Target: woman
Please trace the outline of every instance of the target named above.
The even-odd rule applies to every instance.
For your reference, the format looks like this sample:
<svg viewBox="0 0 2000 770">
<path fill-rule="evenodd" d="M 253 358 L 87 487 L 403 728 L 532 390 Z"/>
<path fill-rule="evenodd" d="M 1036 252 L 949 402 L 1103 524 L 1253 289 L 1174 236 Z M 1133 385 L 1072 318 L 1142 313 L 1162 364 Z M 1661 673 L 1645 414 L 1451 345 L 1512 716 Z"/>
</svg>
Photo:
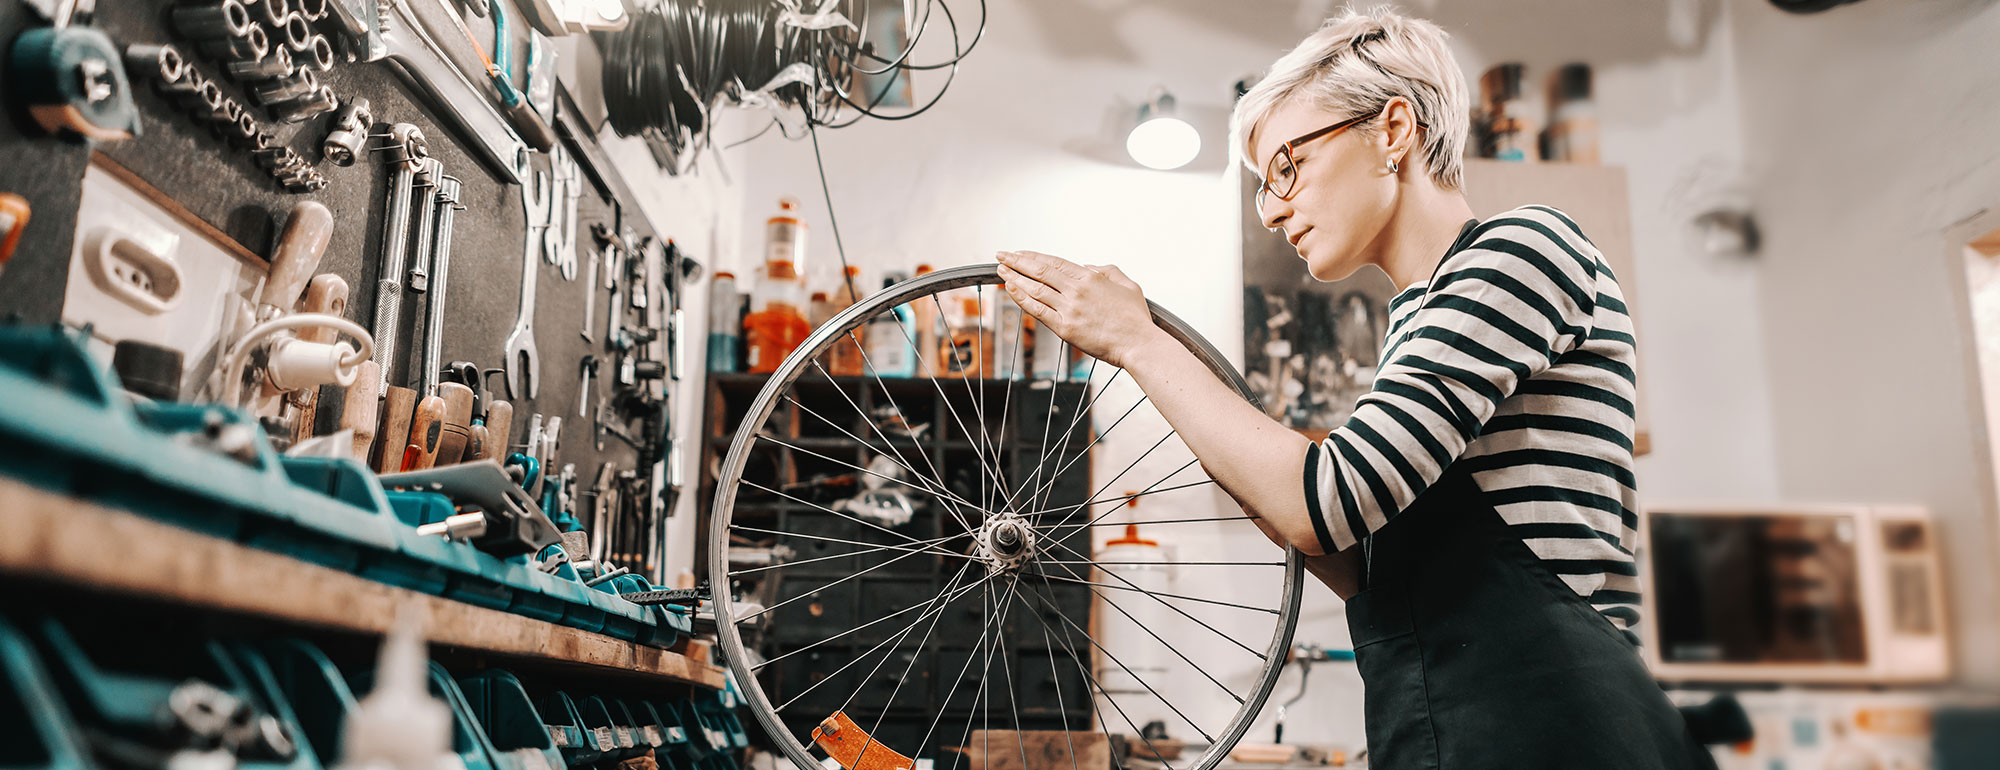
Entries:
<svg viewBox="0 0 2000 770">
<path fill-rule="evenodd" d="M 1256 199 L 1264 226 L 1285 233 L 1314 278 L 1332 282 L 1372 264 L 1397 285 L 1380 370 L 1350 420 L 1316 443 L 1265 417 L 1151 322 L 1140 288 L 1114 266 L 1083 267 L 1049 255 L 1012 251 L 999 256 L 1008 292 L 1025 310 L 1081 350 L 1127 369 L 1221 485 L 1275 542 L 1307 553 L 1310 570 L 1343 597 L 1365 690 L 1368 746 L 1374 768 L 1713 768 L 1637 655 L 1633 455 L 1634 339 L 1616 279 L 1575 223 L 1551 208 L 1531 206 L 1475 220 L 1460 189 L 1468 110 L 1466 87 L 1438 26 L 1383 11 L 1348 11 L 1305 40 L 1238 102 L 1231 141 L 1262 180 Z"/>
</svg>

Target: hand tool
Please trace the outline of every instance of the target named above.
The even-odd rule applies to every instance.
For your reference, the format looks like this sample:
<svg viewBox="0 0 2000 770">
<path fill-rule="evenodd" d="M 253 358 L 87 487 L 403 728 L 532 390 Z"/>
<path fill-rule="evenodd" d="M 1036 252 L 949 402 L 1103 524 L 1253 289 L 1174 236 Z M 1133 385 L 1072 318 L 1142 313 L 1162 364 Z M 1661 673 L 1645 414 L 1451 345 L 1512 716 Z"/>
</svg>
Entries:
<svg viewBox="0 0 2000 770">
<path fill-rule="evenodd" d="M 50 134 L 73 134 L 90 140 L 107 141 L 126 139 L 141 133 L 127 75 L 116 46 L 104 32 L 72 24 L 73 20 L 86 20 L 94 8 L 94 0 L 62 0 L 50 15 L 52 26 L 29 29 L 17 35 L 9 53 L 14 103 L 27 105 L 30 117 Z"/>
<path fill-rule="evenodd" d="M 369 61 L 392 60 L 399 74 L 430 103 L 435 112 L 475 141 L 468 148 L 505 182 L 519 182 L 530 168 L 526 148 L 477 83 L 464 75 L 436 41 L 407 0 L 380 0 L 365 5 L 373 9 L 374 28 L 368 30 L 365 58 Z"/>
<path fill-rule="evenodd" d="M 561 541 L 560 533 L 532 496 L 526 494 L 498 462 L 484 461 L 467 463 L 421 471 L 385 475 L 379 480 L 386 489 L 433 492 L 445 495 L 457 505 L 475 507 L 485 515 L 485 532 L 468 536 L 475 547 L 501 557 L 535 553 Z"/>
<path fill-rule="evenodd" d="M 374 323 L 371 330 L 375 336 L 375 360 L 382 369 L 382 386 L 386 389 L 389 384 L 387 379 L 398 348 L 396 337 L 399 328 L 402 293 L 401 281 L 406 267 L 408 243 L 408 222 L 415 172 L 428 153 L 422 132 L 413 124 L 399 123 L 391 127 L 389 137 L 391 144 L 375 149 L 390 153 L 388 162 L 396 164 L 386 210 L 386 228 L 383 240 L 382 266 L 378 276 Z"/>
<path fill-rule="evenodd" d="M 310 24 L 300 15 L 294 13 L 286 16 L 282 21 L 273 23 L 272 27 L 283 40 L 283 44 L 297 54 L 310 54 L 312 50 L 312 39 L 315 35 Z M 260 4 L 269 6 L 267 2 L 260 2 Z"/>
<path fill-rule="evenodd" d="M 220 39 L 248 34 L 253 23 L 247 9 L 239 0 L 221 0 L 209 3 L 184 3 L 172 7 L 169 18 L 174 28 L 183 35 L 198 41 L 204 41 Z"/>
<path fill-rule="evenodd" d="M 278 47 L 259 59 L 240 59 L 228 61 L 224 64 L 225 72 L 231 77 L 241 81 L 256 82 L 293 77 L 297 70 L 291 52 L 286 48 Z"/>
<path fill-rule="evenodd" d="M 538 359 L 533 330 L 537 273 L 535 258 L 539 241 L 534 224 L 535 212 L 545 207 L 549 197 L 545 175 L 537 172 L 531 184 L 524 182 L 521 189 L 522 208 L 524 217 L 524 239 L 521 286 L 517 320 L 505 343 L 508 394 L 513 398 L 535 398 L 539 383 Z"/>
<path fill-rule="evenodd" d="M 550 168 L 550 191 L 546 208 L 540 212 L 543 231 L 541 242 L 541 250 L 545 263 L 559 267 L 561 260 L 561 242 L 562 232 L 560 211 L 568 195 L 569 175 L 562 162 L 563 148 L 559 145 L 549 152 Z"/>
<path fill-rule="evenodd" d="M 457 15 L 447 11 L 444 15 L 457 26 L 471 44 L 484 65 L 489 80 L 498 93 L 499 109 L 518 136 L 529 146 L 544 153 L 555 147 L 557 139 L 553 130 L 534 110 L 523 93 L 526 89 L 526 82 L 518 90 L 511 82 L 507 71 L 511 64 L 511 37 L 508 17 L 499 0 L 489 0 L 489 10 L 495 26 L 493 56 L 489 57 L 485 47 Z M 546 51 L 531 32 L 528 71 L 532 72 Z"/>
<path fill-rule="evenodd" d="M 248 4 L 252 9 L 257 21 L 276 27 L 282 27 L 291 15 L 292 8 L 289 0 L 252 0 Z"/>
<path fill-rule="evenodd" d="M 608 246 L 600 244 L 599 248 L 589 251 L 589 263 L 584 272 L 588 279 L 585 294 L 585 302 L 581 335 L 583 340 L 594 342 L 594 333 L 593 329 L 595 297 L 599 284 L 598 275 L 600 252 Z"/>
<path fill-rule="evenodd" d="M 332 234 L 333 218 L 331 211 L 324 205 L 313 201 L 303 201 L 294 205 L 270 259 L 269 273 L 256 300 L 257 320 L 262 321 L 292 312 L 307 284 L 317 269 Z"/>
<path fill-rule="evenodd" d="M 437 208 L 435 242 L 432 248 L 432 280 L 435 285 L 428 300 L 427 335 L 422 358 L 427 377 L 436 378 L 443 372 L 439 367 L 451 253 L 454 231 L 455 211 L 463 207 L 459 203 L 461 184 L 456 178 L 440 175 L 435 202 Z M 436 389 L 446 405 L 444 437 L 439 447 L 437 462 L 449 465 L 461 461 L 470 435 L 476 396 L 472 386 L 457 381 L 437 384 Z M 470 378 L 477 382 L 476 369 L 465 363 L 465 369 L 471 370 Z"/>
<path fill-rule="evenodd" d="M 483 455 L 479 459 L 493 459 L 506 457 L 511 439 L 512 419 L 514 412 L 511 402 L 504 400 L 489 400 L 486 408 L 484 421 L 487 432 Z"/>
<path fill-rule="evenodd" d="M 303 64 L 308 64 L 323 73 L 331 71 L 335 63 L 335 53 L 332 45 L 326 36 L 315 33 L 309 40 L 307 53 L 301 54 Z"/>
<path fill-rule="evenodd" d="M 577 417 L 582 418 L 588 416 L 587 409 L 592 391 L 593 379 L 599 369 L 599 360 L 595 355 L 587 354 L 580 360 L 581 382 L 579 389 Z"/>
<path fill-rule="evenodd" d="M 298 69 L 291 77 L 270 80 L 251 89 L 252 98 L 261 106 L 270 107 L 307 97 L 315 93 L 320 85 L 316 75 L 310 69 Z"/>
<path fill-rule="evenodd" d="M 372 360 L 361 363 L 355 383 L 348 386 L 337 428 L 353 431 L 353 459 L 364 464 L 369 463 L 378 428 L 379 409 L 381 400 L 379 364 Z"/>
<path fill-rule="evenodd" d="M 318 89 L 302 97 L 282 104 L 273 110 L 273 117 L 285 123 L 301 123 L 338 108 L 339 100 L 330 87 L 321 84 Z"/>
<path fill-rule="evenodd" d="M 419 401 L 412 420 L 410 438 L 399 470 L 422 470 L 432 466 L 442 443 L 448 405 L 437 391 L 438 375 L 438 346 L 441 342 L 442 305 L 434 295 L 429 302 L 429 320 L 416 340 L 419 356 L 415 369 Z M 440 161 L 435 158 L 425 158 L 419 162 L 412 188 L 417 195 L 418 221 L 408 283 L 409 290 L 421 293 L 428 289 L 429 279 L 426 270 L 436 257 L 436 249 L 440 242 L 434 238 L 440 204 L 438 193 L 444 178 Z"/>
<path fill-rule="evenodd" d="M 457 459 L 447 462 L 444 453 L 449 450 L 451 436 L 447 435 L 445 446 L 441 448 L 439 464 L 454 462 L 470 462 L 481 458 L 488 433 L 484 424 L 486 404 L 487 400 L 478 367 L 470 361 L 456 361 L 443 368 L 441 374 L 444 384 L 458 385 L 463 387 L 465 409 L 460 413 L 452 395 L 446 395 L 448 405 L 447 430 L 449 432 L 455 419 L 465 432 Z"/>
<path fill-rule="evenodd" d="M 407 291 L 420 294 L 428 292 L 430 261 L 434 256 L 435 236 L 434 226 L 437 219 L 437 195 L 443 174 L 440 162 L 433 158 L 426 158 L 419 162 L 413 182 L 412 193 L 417 205 L 417 230 L 412 245 L 414 255 L 410 262 L 405 287 Z M 436 376 L 435 371 L 419 370 L 419 391 L 428 391 Z M 436 336 L 427 332 L 426 340 Z M 428 353 L 420 348 L 419 355 Z"/>
<path fill-rule="evenodd" d="M 372 466 L 379 473 L 398 472 L 406 455 L 417 396 L 415 391 L 405 388 L 384 386 L 381 408 L 381 427 L 377 433 L 378 445 Z"/>
<path fill-rule="evenodd" d="M 322 142 L 322 153 L 325 158 L 340 166 L 349 166 L 354 163 L 362 149 L 363 143 L 373 122 L 371 105 L 367 99 L 356 99 L 345 104 L 336 118 L 334 129 Z"/>
<path fill-rule="evenodd" d="M 431 393 L 422 397 L 418 402 L 411 417 L 408 434 L 409 438 L 400 462 L 399 471 L 425 470 L 432 467 L 442 442 L 447 406 L 442 397 Z"/>
<path fill-rule="evenodd" d="M 346 281 L 337 274 L 327 273 L 313 277 L 300 304 L 301 312 L 344 316 L 351 289 Z M 318 406 L 324 396 L 329 397 L 339 392 L 340 385 L 324 385 L 319 392 L 307 388 L 292 392 L 290 402 L 299 409 L 294 424 L 294 440 L 302 441 L 310 437 L 315 426 Z M 323 344 L 335 343 L 336 331 L 328 327 L 311 327 L 300 332 L 298 336 L 301 341 Z"/>
<path fill-rule="evenodd" d="M 32 210 L 26 199 L 15 193 L 0 193 L 0 266 L 4 266 L 12 257 L 22 234 L 31 216 Z"/>
<path fill-rule="evenodd" d="M 607 462 L 601 465 L 591 490 L 592 504 L 592 518 L 590 531 L 600 534 L 591 550 L 591 559 L 600 561 L 605 557 L 608 546 L 605 535 L 609 532 L 610 505 L 614 504 L 616 500 L 608 499 L 613 493 L 613 484 L 617 471 L 616 464 Z"/>
<path fill-rule="evenodd" d="M 252 23 L 244 32 L 201 40 L 198 47 L 207 54 L 218 59 L 250 61 L 263 58 L 273 47 L 273 43 L 264 27 Z"/>
<path fill-rule="evenodd" d="M 309 22 L 317 23 L 328 17 L 330 0 L 298 0 L 295 11 Z"/>
</svg>

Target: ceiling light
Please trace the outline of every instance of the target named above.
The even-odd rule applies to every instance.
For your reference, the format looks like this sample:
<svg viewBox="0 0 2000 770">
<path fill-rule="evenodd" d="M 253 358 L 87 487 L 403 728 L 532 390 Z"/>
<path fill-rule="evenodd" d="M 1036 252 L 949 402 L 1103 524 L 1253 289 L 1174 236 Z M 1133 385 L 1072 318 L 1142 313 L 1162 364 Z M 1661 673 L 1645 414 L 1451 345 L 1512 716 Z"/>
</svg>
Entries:
<svg viewBox="0 0 2000 770">
<path fill-rule="evenodd" d="M 1163 89 L 1156 89 L 1153 97 L 1140 106 L 1137 123 L 1128 136 L 1126 146 L 1129 155 L 1140 164 L 1156 170 L 1169 170 L 1181 167 L 1192 161 L 1200 152 L 1201 140 L 1199 133 L 1190 124 L 1178 118 L 1174 98 Z"/>
</svg>

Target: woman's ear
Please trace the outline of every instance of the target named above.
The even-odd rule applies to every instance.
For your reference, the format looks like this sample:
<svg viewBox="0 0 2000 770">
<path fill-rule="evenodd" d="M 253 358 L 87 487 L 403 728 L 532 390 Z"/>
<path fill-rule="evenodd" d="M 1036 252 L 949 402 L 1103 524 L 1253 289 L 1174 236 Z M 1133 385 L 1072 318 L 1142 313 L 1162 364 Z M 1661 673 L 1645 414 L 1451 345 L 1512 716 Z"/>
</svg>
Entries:
<svg viewBox="0 0 2000 770">
<path fill-rule="evenodd" d="M 1382 128 L 1378 142 L 1385 153 L 1386 159 L 1407 167 L 1419 140 L 1419 128 L 1413 107 L 1407 99 L 1399 96 L 1390 99 L 1384 106 L 1382 114 Z"/>
</svg>

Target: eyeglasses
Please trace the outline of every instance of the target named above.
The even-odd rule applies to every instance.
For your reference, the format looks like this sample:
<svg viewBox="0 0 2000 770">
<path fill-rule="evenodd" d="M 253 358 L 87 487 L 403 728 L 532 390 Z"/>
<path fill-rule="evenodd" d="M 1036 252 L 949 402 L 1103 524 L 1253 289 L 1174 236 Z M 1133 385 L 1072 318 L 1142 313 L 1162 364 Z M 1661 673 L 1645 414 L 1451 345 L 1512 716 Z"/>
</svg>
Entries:
<svg viewBox="0 0 2000 770">
<path fill-rule="evenodd" d="M 1307 142 L 1326 137 L 1380 115 L 1382 110 L 1378 109 L 1369 113 L 1336 123 L 1297 137 L 1281 145 L 1268 163 L 1263 179 L 1256 193 L 1256 203 L 1259 210 L 1263 209 L 1266 193 L 1275 195 L 1282 200 L 1290 200 L 1296 191 L 1298 178 L 1296 170 L 1297 163 L 1293 155 L 1293 148 Z"/>
</svg>

